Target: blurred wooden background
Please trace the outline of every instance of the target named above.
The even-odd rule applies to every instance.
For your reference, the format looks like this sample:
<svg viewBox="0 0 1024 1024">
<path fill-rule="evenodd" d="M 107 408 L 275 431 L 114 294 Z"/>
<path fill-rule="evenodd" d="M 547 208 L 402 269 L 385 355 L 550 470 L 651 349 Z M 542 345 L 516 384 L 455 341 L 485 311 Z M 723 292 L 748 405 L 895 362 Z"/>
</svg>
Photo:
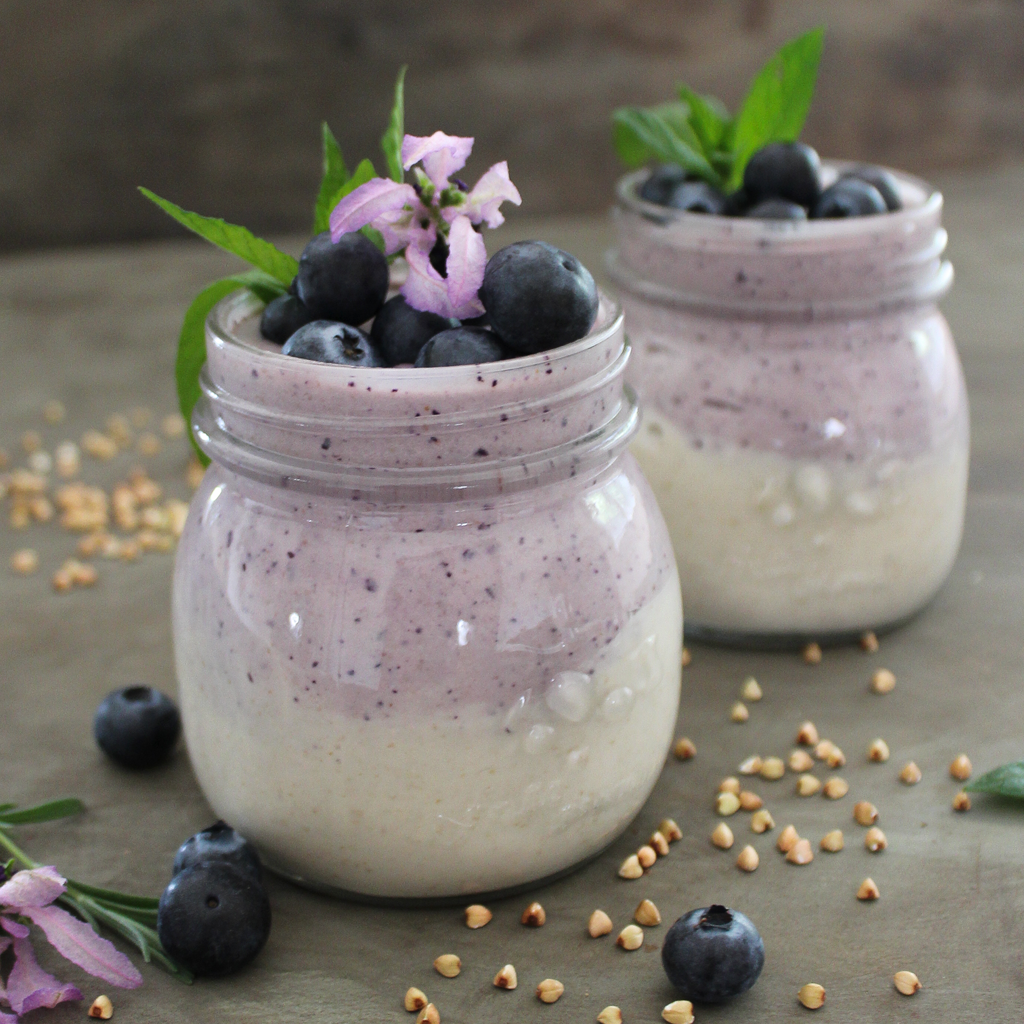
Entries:
<svg viewBox="0 0 1024 1024">
<path fill-rule="evenodd" d="M 506 157 L 528 214 L 603 209 L 619 170 L 609 144 L 608 113 L 617 104 L 666 99 L 679 79 L 737 104 L 750 77 L 780 42 L 818 23 L 828 26 L 819 90 L 805 137 L 825 154 L 876 160 L 923 173 L 941 167 L 1013 160 L 1024 156 L 1024 2 L 1013 0 L 410 0 L 0 0 L 0 249 L 155 237 L 180 231 L 136 194 L 142 183 L 184 205 L 268 232 L 306 229 L 318 176 L 319 121 L 328 119 L 351 163 L 378 150 L 397 66 L 407 61 L 407 129 L 422 135 L 437 129 L 478 138 L 468 177 Z"/>
</svg>

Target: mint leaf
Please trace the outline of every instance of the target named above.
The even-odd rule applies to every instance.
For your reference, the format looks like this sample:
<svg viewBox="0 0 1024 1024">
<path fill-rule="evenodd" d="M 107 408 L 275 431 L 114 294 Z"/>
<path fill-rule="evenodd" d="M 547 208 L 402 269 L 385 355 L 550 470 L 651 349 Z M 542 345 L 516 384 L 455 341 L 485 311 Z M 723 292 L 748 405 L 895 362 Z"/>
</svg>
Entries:
<svg viewBox="0 0 1024 1024">
<path fill-rule="evenodd" d="M 799 137 L 813 96 L 822 49 L 824 30 L 819 27 L 785 44 L 765 65 L 754 80 L 736 120 L 734 137 L 732 143 L 733 163 L 730 187 L 735 188 L 741 184 L 743 171 L 751 155 L 766 144 L 777 141 L 794 141 Z"/>
<path fill-rule="evenodd" d="M 261 271 L 251 271 L 216 281 L 198 294 L 186 311 L 179 337 L 175 373 L 180 410 L 187 423 L 191 424 L 192 410 L 200 395 L 199 374 L 206 358 L 205 323 L 210 311 L 222 298 L 242 287 L 247 287 L 265 303 L 286 291 L 279 281 Z M 189 435 L 201 463 L 205 466 L 211 461 L 197 446 L 190 430 Z"/>
<path fill-rule="evenodd" d="M 717 152 L 723 148 L 723 137 L 732 120 L 723 105 L 715 97 L 703 97 L 682 84 L 678 89 L 680 98 L 689 109 L 688 122 L 701 145 L 703 152 L 710 161 Z"/>
<path fill-rule="evenodd" d="M 317 235 L 329 228 L 329 216 L 334 204 L 332 200 L 339 190 L 350 178 L 339 146 L 326 121 L 322 125 L 323 157 L 323 172 L 315 209 L 313 234 Z"/>
<path fill-rule="evenodd" d="M 637 108 L 622 108 L 613 112 L 613 143 L 619 157 L 623 163 L 632 168 L 639 167 L 651 160 L 658 158 L 658 154 L 644 139 L 642 132 L 638 133 L 627 112 Z M 681 132 L 689 134 L 691 130 L 688 124 L 689 108 L 683 103 L 671 102 L 644 109 L 660 118 L 677 134 Z"/>
<path fill-rule="evenodd" d="M 42 804 L 20 810 L 8 809 L 0 813 L 0 826 L 10 826 L 37 823 L 61 819 L 84 811 L 84 804 L 78 798 L 65 798 L 47 802 Z"/>
<path fill-rule="evenodd" d="M 185 227 L 209 241 L 244 260 L 287 286 L 295 275 L 298 265 L 295 258 L 282 252 L 270 243 L 256 237 L 246 228 L 230 224 L 219 218 L 206 217 L 183 209 L 170 201 L 163 199 L 144 187 L 140 187 L 139 191 Z"/>
<path fill-rule="evenodd" d="M 1024 761 L 1018 761 L 1001 766 L 986 773 L 965 787 L 968 792 L 982 792 L 1020 799 L 1024 798 Z"/>
<path fill-rule="evenodd" d="M 699 141 L 688 123 L 670 120 L 653 108 L 626 107 L 617 109 L 613 114 L 613 125 L 619 140 L 626 140 L 627 151 L 635 157 L 643 146 L 646 155 L 645 159 L 655 158 L 666 162 L 679 164 L 689 172 L 713 184 L 720 184 L 720 177 L 702 152 Z"/>
<path fill-rule="evenodd" d="M 404 171 L 402 164 L 401 152 L 404 135 L 404 80 L 407 68 L 404 64 L 399 71 L 395 85 L 394 102 L 388 126 L 381 140 L 381 147 L 385 156 L 388 171 L 392 179 L 400 183 L 404 181 Z"/>
<path fill-rule="evenodd" d="M 374 166 L 369 159 L 364 159 L 357 166 L 351 177 L 337 189 L 330 201 L 330 210 L 334 208 L 340 200 L 361 186 L 377 176 Z"/>
</svg>

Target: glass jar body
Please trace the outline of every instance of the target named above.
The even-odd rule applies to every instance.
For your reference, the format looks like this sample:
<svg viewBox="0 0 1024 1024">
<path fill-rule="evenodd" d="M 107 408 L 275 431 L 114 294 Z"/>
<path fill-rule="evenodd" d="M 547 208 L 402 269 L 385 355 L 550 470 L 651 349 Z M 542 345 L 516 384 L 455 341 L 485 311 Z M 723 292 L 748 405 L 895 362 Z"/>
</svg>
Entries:
<svg viewBox="0 0 1024 1024">
<path fill-rule="evenodd" d="M 954 561 L 962 531 L 968 469 L 969 417 L 962 371 L 951 334 L 934 301 L 949 286 L 950 268 L 939 259 L 946 238 L 938 223 L 941 200 L 904 178 L 910 208 L 903 213 L 843 222 L 770 225 L 694 216 L 659 224 L 627 201 L 616 211 L 621 245 L 611 262 L 621 290 L 633 352 L 628 376 L 641 398 L 645 419 L 632 446 L 668 521 L 683 583 L 688 633 L 723 641 L 769 646 L 842 639 L 899 624 L 923 607 L 941 587 Z"/>
<path fill-rule="evenodd" d="M 196 495 L 178 551 L 173 605 L 176 658 L 186 739 L 197 777 L 214 810 L 255 842 L 271 868 L 306 884 L 371 899 L 444 899 L 518 888 L 568 869 L 606 847 L 633 819 L 658 777 L 671 741 L 678 702 L 682 619 L 677 575 L 664 520 L 631 455 L 620 449 L 570 471 L 506 486 L 497 467 L 478 469 L 472 496 L 431 481 L 394 491 L 392 473 L 380 488 L 333 486 L 329 477 L 302 480 L 293 472 L 276 480 L 214 463 Z"/>
</svg>

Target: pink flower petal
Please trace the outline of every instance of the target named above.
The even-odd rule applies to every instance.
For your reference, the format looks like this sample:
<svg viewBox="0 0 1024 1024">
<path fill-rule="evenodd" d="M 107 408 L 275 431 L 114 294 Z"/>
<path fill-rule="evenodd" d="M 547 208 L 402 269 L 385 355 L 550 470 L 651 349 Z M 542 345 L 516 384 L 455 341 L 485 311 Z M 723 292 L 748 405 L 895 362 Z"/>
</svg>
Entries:
<svg viewBox="0 0 1024 1024">
<path fill-rule="evenodd" d="M 15 962 L 7 979 L 7 999 L 15 1013 L 21 1015 L 39 1008 L 51 1008 L 64 1001 L 83 999 L 80 992 L 73 984 L 64 984 L 41 968 L 36 960 L 31 943 L 26 939 L 19 938 L 14 941 Z"/>
<path fill-rule="evenodd" d="M 382 215 L 376 219 L 374 225 L 383 235 L 387 253 L 399 252 L 410 244 L 425 252 L 429 252 L 436 240 L 436 225 L 430 215 L 418 198 L 412 210 L 405 209 Z"/>
<path fill-rule="evenodd" d="M 9 917 L 0 917 L 0 926 L 10 935 L 17 939 L 23 939 L 28 937 L 29 933 L 29 928 Z"/>
<path fill-rule="evenodd" d="M 487 258 L 486 247 L 481 235 L 474 229 L 469 217 L 459 216 L 453 221 L 449 236 L 449 253 L 446 265 L 447 276 L 446 280 L 449 303 L 452 311 L 449 315 L 461 318 L 474 317 L 484 312 L 478 293 L 483 281 Z"/>
<path fill-rule="evenodd" d="M 57 907 L 25 908 L 24 914 L 42 929 L 51 945 L 64 956 L 92 975 L 119 987 L 134 988 L 142 984 L 142 976 L 132 962 L 106 939 L 96 934 L 88 924 Z"/>
<path fill-rule="evenodd" d="M 502 202 L 509 201 L 519 206 L 522 200 L 519 191 L 509 178 L 507 162 L 501 161 L 490 168 L 482 175 L 468 195 L 466 203 L 460 207 L 452 207 L 454 214 L 466 214 L 474 224 L 483 222 L 490 228 L 496 228 L 504 222 L 504 218 L 499 209 Z"/>
<path fill-rule="evenodd" d="M 40 907 L 51 903 L 65 892 L 65 878 L 58 873 L 54 867 L 47 866 L 28 870 L 21 870 L 14 874 L 10 880 L 0 886 L 0 905 L 11 907 Z"/>
<path fill-rule="evenodd" d="M 18 1018 L 17 1016 L 0 1012 L 0 1024 L 18 1024 Z"/>
<path fill-rule="evenodd" d="M 450 136 L 437 131 L 428 137 L 415 137 L 407 134 L 402 141 L 402 158 L 403 166 L 407 171 L 414 163 L 421 162 L 428 176 L 439 191 L 447 186 L 450 175 L 464 166 L 472 150 L 475 138 Z"/>
<path fill-rule="evenodd" d="M 360 229 L 367 224 L 373 225 L 376 218 L 402 209 L 407 205 L 414 205 L 418 200 L 412 185 L 395 182 L 389 179 L 374 178 L 355 189 L 348 195 L 341 199 L 330 215 L 330 226 L 332 241 L 337 242 L 343 234 Z"/>
<path fill-rule="evenodd" d="M 404 253 L 409 266 L 409 273 L 400 290 L 409 305 L 416 310 L 433 312 L 446 317 L 451 315 L 446 282 L 430 263 L 429 254 L 411 246 Z"/>
</svg>

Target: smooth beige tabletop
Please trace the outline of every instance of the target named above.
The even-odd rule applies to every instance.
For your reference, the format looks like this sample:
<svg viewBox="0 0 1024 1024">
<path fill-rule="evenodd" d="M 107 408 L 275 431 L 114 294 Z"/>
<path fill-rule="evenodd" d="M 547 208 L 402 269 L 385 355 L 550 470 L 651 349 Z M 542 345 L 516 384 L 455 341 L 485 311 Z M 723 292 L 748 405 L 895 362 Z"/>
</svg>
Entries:
<svg viewBox="0 0 1024 1024">
<path fill-rule="evenodd" d="M 869 656 L 854 648 L 830 650 L 814 668 L 792 655 L 766 655 L 692 646 L 693 663 L 684 673 L 680 730 L 696 742 L 697 756 L 685 763 L 670 759 L 655 792 L 625 836 L 591 866 L 534 894 L 548 911 L 544 928 L 527 929 L 518 922 L 527 897 L 493 903 L 494 921 L 477 932 L 463 926 L 461 910 L 403 911 L 348 905 L 269 879 L 274 919 L 271 938 L 256 963 L 233 978 L 186 987 L 155 967 L 144 968 L 145 985 L 132 993 L 109 990 L 120 1022 L 412 1022 L 401 1006 L 408 985 L 424 989 L 447 1024 L 592 1021 L 609 1004 L 620 1006 L 625 1022 L 659 1022 L 661 1008 L 674 997 L 660 967 L 660 947 L 667 924 L 689 909 L 719 901 L 748 913 L 763 934 L 768 958 L 753 991 L 723 1008 L 698 1008 L 698 1020 L 775 1022 L 803 1018 L 796 991 L 808 981 L 828 990 L 822 1021 L 1020 1021 L 1024 988 L 1024 808 L 977 797 L 970 813 L 954 813 L 948 763 L 963 750 L 979 771 L 1024 756 L 1024 354 L 1024 169 L 941 178 L 957 281 L 944 306 L 962 353 L 972 405 L 972 466 L 965 538 L 952 577 L 933 605 Z M 76 538 L 53 523 L 16 530 L 0 527 L 0 800 L 26 803 L 64 795 L 79 795 L 89 810 L 76 819 L 18 830 L 14 836 L 32 856 L 86 882 L 157 895 L 166 883 L 176 845 L 212 819 L 181 748 L 167 767 L 134 775 L 110 765 L 91 742 L 91 713 L 105 692 L 138 680 L 175 693 L 169 615 L 172 555 L 148 554 L 132 564 L 97 560 L 98 585 L 59 595 L 50 588 L 51 573 L 74 552 Z M 201 243 L 182 242 L 14 257 L 0 261 L 0 446 L 23 463 L 18 438 L 29 427 L 41 431 L 47 449 L 137 405 L 172 412 L 174 344 L 184 306 L 203 284 L 238 264 Z M 738 844 L 727 853 L 710 845 L 716 784 L 751 753 L 787 755 L 803 718 L 845 750 L 850 794 L 836 802 L 794 795 L 794 777 L 755 784 L 779 827 L 756 837 L 743 813 L 730 820 Z M 83 477 L 109 487 L 141 460 L 172 496 L 187 497 L 185 441 L 165 441 L 158 457 L 85 462 Z M 544 237 L 577 253 L 600 277 L 607 224 L 594 220 L 513 223 L 501 236 Z M 620 881 L 615 870 L 667 814 L 679 821 L 684 838 L 639 881 Z M 778 831 L 791 821 L 816 846 L 827 830 L 842 828 L 847 848 L 793 867 L 773 848 Z M 617 948 L 613 939 L 645 896 L 655 901 L 665 920 L 634 953 Z M 46 966 L 81 986 L 87 1002 L 30 1018 L 58 1022 L 84 1018 L 87 1003 L 106 987 L 51 955 Z M 877 804 L 890 848 L 869 854 L 851 808 L 861 797 Z M 730 723 L 728 710 L 747 674 L 758 677 L 765 693 L 745 725 Z M 24 578 L 9 572 L 9 556 L 26 545 L 40 552 L 41 570 Z M 868 691 L 868 676 L 880 665 L 896 672 L 897 689 L 884 698 Z M 585 921 L 597 906 L 610 913 L 616 928 L 610 937 L 589 939 Z M 894 991 L 893 973 L 916 971 L 925 988 L 910 1000 Z M 563 981 L 566 994 L 554 1005 L 540 1004 L 533 991 L 545 977 Z M 463 972 L 451 981 L 434 972 L 433 959 L 449 951 L 462 957 Z M 738 850 L 749 841 L 761 854 L 760 868 L 748 876 L 734 866 Z M 516 965 L 520 986 L 513 992 L 495 990 L 491 978 L 506 962 Z M 46 425 L 40 410 L 52 398 L 64 402 L 69 418 L 58 426 Z M 865 748 L 878 735 L 892 748 L 888 764 L 868 763 Z M 861 904 L 854 893 L 867 875 L 877 881 L 881 900 Z M 911 758 L 923 769 L 920 785 L 901 785 L 897 772 Z M 435 771 L 430 750 L 423 751 L 423 771 Z"/>
</svg>

